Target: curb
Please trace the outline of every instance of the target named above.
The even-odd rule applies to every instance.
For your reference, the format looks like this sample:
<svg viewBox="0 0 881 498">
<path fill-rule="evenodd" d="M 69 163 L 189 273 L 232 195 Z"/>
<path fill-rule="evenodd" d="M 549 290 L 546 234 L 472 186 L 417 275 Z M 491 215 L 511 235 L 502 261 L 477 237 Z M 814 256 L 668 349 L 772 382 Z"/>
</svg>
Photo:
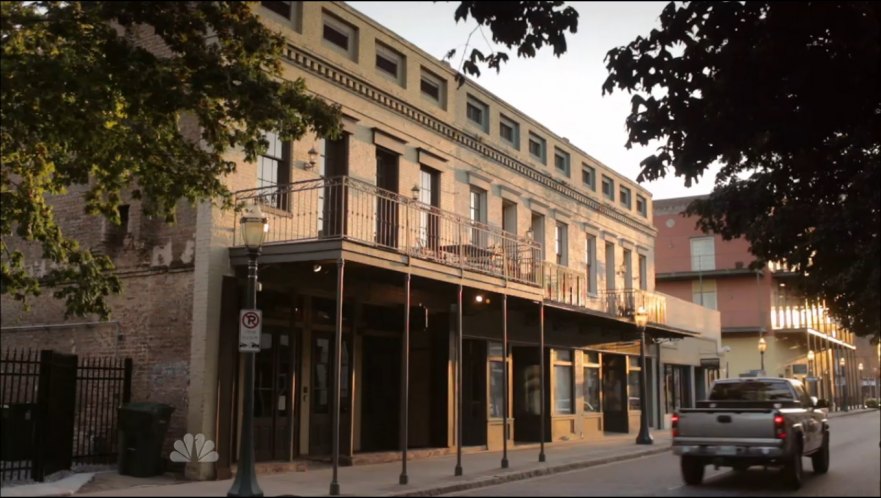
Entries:
<svg viewBox="0 0 881 498">
<path fill-rule="evenodd" d="M 826 418 L 837 418 L 858 415 L 869 413 L 878 413 L 878 409 L 861 409 L 859 410 L 853 410 L 845 412 L 841 411 L 835 413 L 834 415 L 830 413 Z"/>
<path fill-rule="evenodd" d="M 504 474 L 478 478 L 472 481 L 426 488 L 398 493 L 392 493 L 385 496 L 433 496 L 469 490 L 538 477 L 596 466 L 604 464 L 634 459 L 646 456 L 664 453 L 670 451 L 671 447 L 668 443 L 662 447 L 616 456 L 572 462 L 558 465 L 509 472 Z"/>
</svg>

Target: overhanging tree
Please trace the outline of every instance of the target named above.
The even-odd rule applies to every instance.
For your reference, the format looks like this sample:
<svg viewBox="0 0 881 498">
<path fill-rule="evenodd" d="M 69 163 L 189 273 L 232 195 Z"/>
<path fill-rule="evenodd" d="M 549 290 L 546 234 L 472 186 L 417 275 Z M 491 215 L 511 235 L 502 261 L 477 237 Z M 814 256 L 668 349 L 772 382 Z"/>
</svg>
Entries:
<svg viewBox="0 0 881 498">
<path fill-rule="evenodd" d="M 878 335 L 881 304 L 879 233 L 881 142 L 881 6 L 873 2 L 692 2 L 684 4 L 669 3 L 660 16 L 661 28 L 607 53 L 608 77 L 602 88 L 604 93 L 619 89 L 635 92 L 626 122 L 629 134 L 626 146 L 661 142 L 656 152 L 642 161 L 639 181 L 657 179 L 671 170 L 688 185 L 716 161 L 721 165 L 713 194 L 693 202 L 686 212 L 699 215 L 698 227 L 721 234 L 726 239 L 745 237 L 758 261 L 784 261 L 803 274 L 802 290 L 826 301 L 832 315 L 857 335 Z"/>
<path fill-rule="evenodd" d="M 332 136 L 339 131 L 339 109 L 306 93 L 303 81 L 282 81 L 279 58 L 285 40 L 262 25 L 246 2 L 2 2 L 0 81 L 0 146 L 2 154 L 2 183 L 0 215 L 2 292 L 21 300 L 39 294 L 44 287 L 53 288 L 54 297 L 65 299 L 68 315 L 109 314 L 106 297 L 121 290 L 109 257 L 94 254 L 58 225 L 49 198 L 76 185 L 87 185 L 85 211 L 119 223 L 118 207 L 123 191 L 131 189 L 134 198 L 143 200 L 145 214 L 173 221 L 175 203 L 182 198 L 192 202 L 209 200 L 229 208 L 232 198 L 222 179 L 236 168 L 225 153 L 239 147 L 251 161 L 266 144 L 261 132 L 275 129 L 283 139 L 296 139 L 309 130 Z M 12 234 L 42 247 L 42 256 L 52 264 L 44 276 L 30 272 L 22 252 L 6 239 Z M 169 49 L 161 55 L 143 48 L 130 34 L 142 29 L 153 30 Z M 202 133 L 194 139 L 183 132 L 182 122 L 194 119 Z"/>
</svg>

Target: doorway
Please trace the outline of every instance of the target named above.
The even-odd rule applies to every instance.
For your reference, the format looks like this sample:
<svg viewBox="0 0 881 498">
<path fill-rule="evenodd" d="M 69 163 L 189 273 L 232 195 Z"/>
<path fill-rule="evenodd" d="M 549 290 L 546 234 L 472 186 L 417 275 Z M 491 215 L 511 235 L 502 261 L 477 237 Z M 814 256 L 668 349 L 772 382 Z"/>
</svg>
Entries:
<svg viewBox="0 0 881 498">
<path fill-rule="evenodd" d="M 253 426 L 255 458 L 257 461 L 288 460 L 293 457 L 292 450 L 296 445 L 292 438 L 295 425 L 293 393 L 294 389 L 296 366 L 296 338 L 300 336 L 298 329 L 292 330 L 288 327 L 264 325 L 261 337 L 260 351 L 255 355 L 254 397 L 254 411 Z"/>
<path fill-rule="evenodd" d="M 487 445 L 487 344 L 485 340 L 463 339 L 462 373 L 463 371 L 462 388 L 463 411 L 462 430 L 463 446 Z"/>
<path fill-rule="evenodd" d="M 309 456 L 329 455 L 332 451 L 332 436 L 334 361 L 335 332 L 327 330 L 317 330 L 313 328 L 311 336 L 311 396 L 309 423 Z M 344 330 L 343 347 L 341 354 L 340 413 L 340 425 L 343 426 L 343 418 L 348 410 L 349 389 L 348 389 L 350 348 L 346 330 Z"/>
<path fill-rule="evenodd" d="M 377 244 L 388 247 L 397 248 L 398 236 L 398 216 L 396 199 L 391 195 L 380 191 L 377 192 L 376 239 Z M 377 147 L 376 152 L 377 165 L 376 170 L 377 188 L 397 194 L 398 190 L 398 154 Z"/>
<path fill-rule="evenodd" d="M 344 210 L 345 206 L 346 188 L 343 177 L 348 176 L 348 135 L 344 133 L 337 140 L 324 139 L 324 157 L 319 171 L 322 176 L 330 180 L 331 184 L 326 184 L 320 195 L 319 201 L 322 205 L 321 216 L 318 221 L 318 228 L 320 236 L 329 237 L 334 237 L 346 234 L 346 221 L 348 217 Z"/>
<path fill-rule="evenodd" d="M 513 370 L 514 433 L 516 442 L 538 442 L 541 438 L 540 424 L 541 418 L 541 369 L 539 351 L 539 347 L 514 346 L 512 350 Z M 544 397 L 546 420 L 546 429 L 550 427 L 548 423 L 550 419 L 547 409 L 550 395 L 546 392 Z M 546 430 L 545 435 L 545 440 L 550 441 L 550 430 Z M 546 374 L 544 383 L 547 387 L 549 379 Z"/>
<path fill-rule="evenodd" d="M 628 425 L 626 369 L 625 355 L 604 354 L 602 360 L 603 394 L 603 426 L 605 431 L 614 432 L 628 432 Z"/>
<path fill-rule="evenodd" d="M 361 404 L 361 451 L 392 451 L 400 449 L 400 396 L 401 374 L 401 338 L 377 335 L 364 335 L 362 340 L 363 350 L 363 380 Z"/>
</svg>

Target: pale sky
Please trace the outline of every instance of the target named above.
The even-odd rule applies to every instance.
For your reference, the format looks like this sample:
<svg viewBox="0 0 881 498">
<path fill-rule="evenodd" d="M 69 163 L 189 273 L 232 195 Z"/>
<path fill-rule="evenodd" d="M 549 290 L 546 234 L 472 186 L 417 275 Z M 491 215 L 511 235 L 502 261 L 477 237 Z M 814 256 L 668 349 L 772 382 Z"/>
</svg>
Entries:
<svg viewBox="0 0 881 498">
<path fill-rule="evenodd" d="M 578 33 L 567 36 L 567 53 L 557 59 L 549 47 L 542 49 L 533 60 L 516 57 L 516 50 L 508 51 L 510 58 L 498 75 L 494 71 L 481 68 L 481 75 L 476 82 L 510 104 L 621 174 L 635 180 L 639 172 L 639 162 L 651 153 L 653 148 L 635 146 L 628 151 L 624 145 L 627 139 L 625 121 L 630 109 L 630 96 L 620 91 L 602 97 L 602 85 L 608 74 L 603 61 L 609 49 L 623 45 L 659 26 L 658 16 L 667 2 L 570 2 L 579 13 Z M 468 35 L 477 24 L 473 21 L 454 23 L 454 12 L 459 2 L 359 2 L 348 2 L 353 7 L 435 57 L 442 58 L 451 48 L 459 48 L 451 64 L 458 68 Z M 684 179 L 669 172 L 666 178 L 641 184 L 657 199 L 706 194 L 711 191 L 717 168 L 711 168 L 690 188 L 684 187 Z M 470 46 L 488 53 L 490 49 L 479 30 L 471 39 Z M 491 34 L 485 26 L 482 30 L 491 43 Z"/>
</svg>

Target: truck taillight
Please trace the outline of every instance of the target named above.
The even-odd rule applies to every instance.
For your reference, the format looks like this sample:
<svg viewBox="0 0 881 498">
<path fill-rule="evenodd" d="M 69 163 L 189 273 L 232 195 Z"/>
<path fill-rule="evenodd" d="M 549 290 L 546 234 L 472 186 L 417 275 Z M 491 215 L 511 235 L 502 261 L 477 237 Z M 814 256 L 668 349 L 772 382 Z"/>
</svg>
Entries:
<svg viewBox="0 0 881 498">
<path fill-rule="evenodd" d="M 775 414 L 774 419 L 775 437 L 779 439 L 785 439 L 787 436 L 785 429 L 785 421 L 784 417 L 780 414 Z"/>
<path fill-rule="evenodd" d="M 678 430 L 679 417 L 678 413 L 674 413 L 671 418 L 671 432 L 673 437 L 675 437 L 679 436 L 679 428 Z"/>
</svg>

